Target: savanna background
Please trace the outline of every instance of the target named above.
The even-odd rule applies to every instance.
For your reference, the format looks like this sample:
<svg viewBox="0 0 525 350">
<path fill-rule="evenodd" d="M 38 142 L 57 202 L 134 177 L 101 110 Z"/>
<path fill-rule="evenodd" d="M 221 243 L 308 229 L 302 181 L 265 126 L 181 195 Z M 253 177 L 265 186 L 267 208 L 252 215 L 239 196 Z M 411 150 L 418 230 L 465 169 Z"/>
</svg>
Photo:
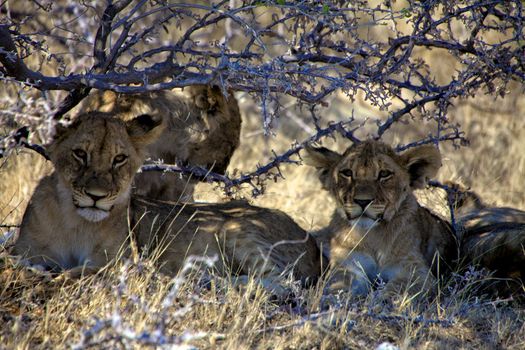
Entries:
<svg viewBox="0 0 525 350">
<path fill-rule="evenodd" d="M 249 69 L 286 54 L 292 46 L 300 53 L 306 44 L 298 39 L 317 26 L 310 12 L 303 24 L 276 26 L 274 35 L 260 36 L 265 45 L 260 60 L 238 75 L 230 71 L 221 82 L 236 91 L 243 120 L 241 142 L 228 168 L 231 178 L 251 171 L 315 134 L 317 118 L 321 127 L 353 118 L 347 129 L 357 128 L 352 136 L 361 139 L 378 136 L 378 126 L 408 104 L 430 94 L 381 86 L 387 78 L 412 81 L 407 72 L 420 73 L 413 81 L 435 87 L 454 85 L 439 102 L 412 109 L 380 136 L 382 140 L 395 146 L 423 140 L 437 144 L 442 152 L 443 166 L 436 180 L 458 182 L 478 193 L 487 204 L 525 209 L 525 107 L 523 79 L 523 28 L 504 24 L 523 17 L 522 2 L 488 2 L 483 6 L 474 1 L 436 3 L 403 1 L 369 2 L 307 2 L 266 1 L 254 2 L 251 10 L 240 15 L 253 28 L 261 28 L 302 6 L 315 8 L 319 17 L 339 23 L 327 14 L 346 7 L 361 9 L 348 15 L 354 19 L 351 27 L 332 28 L 330 43 L 345 39 L 347 46 L 385 54 L 396 38 L 413 34 L 418 15 L 427 11 L 436 20 L 463 8 L 474 7 L 473 12 L 454 18 L 427 37 L 467 44 L 475 31 L 473 44 L 479 54 L 459 54 L 451 48 L 417 45 L 409 50 L 403 45 L 378 81 L 365 73 L 381 62 L 380 57 L 360 57 L 363 66 L 354 69 L 371 81 L 352 80 L 315 101 L 301 102 L 302 91 L 326 91 L 342 82 L 316 78 L 307 71 L 293 77 L 298 94 L 289 93 L 280 76 L 269 83 L 271 94 L 257 87 L 261 80 Z M 525 315 L 521 304 L 511 298 L 500 299 L 477 290 L 482 280 L 490 278 L 482 271 L 470 270 L 443 284 L 438 298 L 419 306 L 406 296 L 388 308 L 376 301 L 376 291 L 365 300 L 356 301 L 341 295 L 328 298 L 322 295 L 322 282 L 313 289 L 303 289 L 283 276 L 283 282 L 294 294 L 283 301 L 265 290 L 254 280 L 242 288 L 233 287 L 228 279 L 210 276 L 190 263 L 175 280 L 158 273 L 150 260 L 128 261 L 109 267 L 98 275 L 73 281 L 17 265 L 6 241 L 0 251 L 0 347 L 11 348 L 246 348 L 277 349 L 396 348 L 432 349 L 455 348 L 525 348 Z M 0 4 L 2 22 L 18 33 L 19 51 L 29 68 L 49 76 L 83 72 L 97 60 L 90 54 L 105 4 L 101 2 L 47 1 L 7 1 Z M 15 232 L 19 221 L 37 178 L 49 165 L 33 151 L 14 147 L 13 133 L 23 125 L 30 127 L 29 143 L 42 144 L 48 142 L 56 120 L 52 117 L 67 91 L 48 91 L 21 84 L 4 69 L 0 89 L 0 113 L 4 155 L 0 162 L 3 231 Z M 336 205 L 321 187 L 314 170 L 300 164 L 279 164 L 282 178 L 253 181 L 263 193 L 254 198 L 249 184 L 235 190 L 234 196 L 248 199 L 252 204 L 283 210 L 307 230 L 316 231 L 327 225 Z M 190 49 L 220 50 L 225 45 L 232 52 L 242 52 L 252 37 L 239 21 L 225 19 L 192 33 Z M 196 22 L 190 15 L 203 16 L 212 10 L 209 2 L 198 2 L 199 7 L 172 8 L 181 13 L 149 33 L 126 55 L 133 57 L 155 45 L 166 45 L 181 36 Z M 177 53 L 177 59 L 198 77 L 207 77 L 220 59 Z M 443 189 L 431 188 L 418 192 L 420 201 L 445 218 L 449 213 Z M 211 202 L 228 200 L 219 183 L 199 183 L 194 199 Z M 322 145 L 341 152 L 353 142 L 339 133 L 321 140 Z M 492 49 L 515 55 L 506 62 L 507 72 L 499 66 Z M 150 1 L 137 11 L 138 15 L 172 2 Z M 247 2 L 233 0 L 214 4 L 223 9 L 251 5 Z M 165 59 L 163 55 L 138 62 L 138 68 Z M 467 17 L 483 16 L 480 29 Z M 326 75 L 337 79 L 341 65 Z M 453 140 L 439 140 L 446 132 L 453 132 Z M 159 19 L 145 17 L 147 26 Z M 20 167 L 15 178 L 9 169 Z M 112 71 L 126 70 L 117 64 Z M 182 78 L 177 84 L 183 86 L 187 81 Z"/>
</svg>

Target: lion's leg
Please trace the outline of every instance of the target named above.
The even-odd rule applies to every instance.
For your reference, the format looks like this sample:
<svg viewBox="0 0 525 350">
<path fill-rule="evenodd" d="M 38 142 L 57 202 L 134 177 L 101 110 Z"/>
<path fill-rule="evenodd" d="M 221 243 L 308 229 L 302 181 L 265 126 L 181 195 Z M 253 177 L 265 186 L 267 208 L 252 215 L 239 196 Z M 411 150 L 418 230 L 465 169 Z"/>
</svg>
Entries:
<svg viewBox="0 0 525 350">
<path fill-rule="evenodd" d="M 272 294 L 283 298 L 290 294 L 289 290 L 283 286 L 283 282 L 286 265 L 284 262 L 280 262 L 277 257 L 271 254 L 272 245 L 268 242 L 255 235 L 249 236 L 247 235 L 244 240 L 240 237 L 230 242 L 228 249 L 232 264 L 232 272 L 239 274 L 231 280 L 235 286 L 246 286 L 253 280 Z"/>
<path fill-rule="evenodd" d="M 425 295 L 432 294 L 436 280 L 422 257 L 415 254 L 408 254 L 405 258 L 400 261 L 385 264 L 381 269 L 379 276 L 387 283 L 383 292 L 386 297 L 396 296 L 401 294 L 406 291 L 412 295 Z"/>
<path fill-rule="evenodd" d="M 329 290 L 332 292 L 343 290 L 349 291 L 355 296 L 366 296 L 370 291 L 372 284 L 378 273 L 378 266 L 374 259 L 371 255 L 361 252 L 353 252 L 348 255 L 346 259 L 339 261 L 335 261 L 332 265 L 333 275 L 329 282 Z"/>
</svg>

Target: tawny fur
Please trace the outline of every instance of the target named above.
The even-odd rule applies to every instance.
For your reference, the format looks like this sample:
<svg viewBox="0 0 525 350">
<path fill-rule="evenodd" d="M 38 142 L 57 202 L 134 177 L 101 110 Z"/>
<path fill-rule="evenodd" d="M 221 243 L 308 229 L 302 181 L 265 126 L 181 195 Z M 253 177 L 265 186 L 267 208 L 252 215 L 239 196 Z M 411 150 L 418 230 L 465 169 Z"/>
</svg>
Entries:
<svg viewBox="0 0 525 350">
<path fill-rule="evenodd" d="M 488 269 L 500 282 L 496 286 L 502 293 L 515 292 L 516 287 L 523 292 L 522 286 L 518 283 L 512 283 L 511 279 L 525 281 L 525 212 L 514 208 L 504 207 L 492 207 L 484 203 L 476 193 L 456 183 L 445 183 L 454 190 L 454 204 L 459 237 L 461 242 L 461 254 L 464 264 L 474 264 Z"/>
<path fill-rule="evenodd" d="M 118 95 L 110 91 L 94 91 L 85 100 L 78 109 L 81 113 L 92 111 L 111 112 L 126 121 L 143 114 L 147 114 L 162 117 L 166 127 L 159 140 L 147 147 L 147 158 L 154 160 L 162 160 L 167 164 L 174 164 L 178 161 L 187 164 L 203 166 L 219 173 L 224 173 L 235 150 L 239 143 L 241 119 L 237 101 L 231 92 L 226 97 L 218 87 L 204 86 L 193 86 L 185 89 L 183 94 L 170 91 L 129 95 Z M 35 152 L 23 149 L 18 153 L 14 152 L 0 161 L 0 223 L 7 225 L 19 225 L 28 201 L 41 178 L 52 173 L 53 167 L 51 163 Z M 147 174 L 138 174 L 134 188 L 136 193 L 158 199 L 175 201 L 192 199 L 196 180 L 178 174 L 151 172 Z"/>
<path fill-rule="evenodd" d="M 458 183 L 450 181 L 446 181 L 442 184 L 448 188 L 445 199 L 447 203 L 451 203 L 454 211 L 456 215 L 461 215 L 464 213 L 470 212 L 488 207 L 482 200 L 480 196 L 476 193 L 468 189 L 464 186 Z"/>
<path fill-rule="evenodd" d="M 157 115 L 163 117 L 167 126 L 158 141 L 147 147 L 147 157 L 153 161 L 161 160 L 167 164 L 179 163 L 203 166 L 215 172 L 224 173 L 235 150 L 239 146 L 241 119 L 237 101 L 231 92 L 225 97 L 219 87 L 207 86 L 193 86 L 185 88 L 184 95 L 170 91 L 164 91 L 132 95 L 119 95 L 110 91 L 92 93 L 83 103 L 80 110 L 84 112 L 95 111 L 111 112 L 126 121 L 143 114 Z M 192 199 L 196 180 L 174 174 L 151 173 L 153 174 L 138 174 L 135 183 L 135 192 L 156 199 L 174 201 Z"/>
<path fill-rule="evenodd" d="M 409 288 L 414 292 L 427 292 L 433 288 L 435 276 L 432 271 L 449 267 L 457 257 L 456 240 L 448 224 L 418 204 L 412 190 L 424 187 L 428 178 L 433 177 L 441 165 L 440 151 L 430 146 L 422 146 L 398 155 L 388 146 L 375 140 L 349 147 L 343 155 L 325 149 L 307 148 L 307 154 L 303 157 L 306 163 L 319 169 L 323 186 L 334 196 L 339 208 L 329 227 L 322 231 L 331 233 L 330 252 L 330 265 L 334 273 L 332 289 L 347 289 L 358 295 L 366 295 L 374 282 L 379 277 L 386 283 L 385 295 Z"/>
<path fill-rule="evenodd" d="M 80 116 L 70 128 L 59 133 L 58 139 L 48 148 L 56 171 L 40 182 L 25 213 L 19 239 L 15 244 L 14 253 L 23 255 L 31 261 L 55 270 L 76 269 L 83 266 L 93 271 L 127 253 L 127 240 L 131 229 L 141 246 L 154 250 L 159 247 L 161 253 L 158 260 L 165 272 L 176 274 L 187 255 L 219 255 L 218 269 L 245 274 L 258 271 L 264 276 L 278 274 L 291 265 L 296 266 L 294 273 L 297 278 L 317 277 L 320 272 L 320 256 L 314 241 L 290 218 L 281 212 L 252 206 L 241 201 L 224 204 L 194 204 L 178 205 L 171 203 L 144 199 L 131 193 L 131 185 L 135 172 L 142 163 L 148 144 L 153 143 L 162 131 L 161 119 L 146 115 L 125 122 L 107 114 L 99 112 Z M 122 155 L 127 156 L 124 162 Z"/>
<path fill-rule="evenodd" d="M 199 204 L 173 205 L 136 197 L 131 202 L 132 221 L 138 233 L 139 246 L 155 248 L 166 246 L 158 258 L 163 264 L 162 269 L 168 273 L 180 270 L 185 256 L 198 255 L 218 256 L 219 260 L 215 266 L 221 273 L 230 272 L 237 274 L 257 273 L 263 276 L 276 276 L 289 267 L 294 266 L 294 275 L 301 279 L 310 278 L 310 280 L 317 278 L 321 270 L 320 254 L 313 239 L 289 217 L 280 211 L 252 206 L 245 202 L 240 201 L 218 204 Z"/>
</svg>

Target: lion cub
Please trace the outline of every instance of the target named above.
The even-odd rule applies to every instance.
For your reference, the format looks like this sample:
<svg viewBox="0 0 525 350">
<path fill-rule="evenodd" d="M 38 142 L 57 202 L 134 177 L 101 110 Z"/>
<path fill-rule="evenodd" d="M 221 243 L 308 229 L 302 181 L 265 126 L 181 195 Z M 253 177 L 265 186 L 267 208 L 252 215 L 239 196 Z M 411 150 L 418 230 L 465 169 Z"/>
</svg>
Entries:
<svg viewBox="0 0 525 350">
<path fill-rule="evenodd" d="M 241 117 L 235 96 L 230 92 L 225 97 L 219 87 L 211 86 L 193 86 L 185 88 L 184 95 L 173 91 L 165 91 L 128 95 L 119 95 L 110 91 L 93 91 L 82 103 L 79 110 L 85 113 L 95 111 L 111 113 L 126 121 L 141 115 L 146 114 L 162 119 L 166 125 L 160 137 L 154 142 L 147 146 L 146 156 L 153 161 L 161 159 L 167 164 L 174 164 L 178 161 L 186 164 L 203 166 L 215 172 L 224 173 L 239 142 L 241 125 Z M 0 207 L 0 223 L 15 225 L 19 224 L 29 199 L 40 179 L 52 172 L 52 165 L 37 153 L 29 150 L 22 150 L 0 160 Z M 135 176 L 134 192 L 151 198 L 174 201 L 183 200 L 191 200 L 197 180 L 172 173 L 149 172 Z"/>
<path fill-rule="evenodd" d="M 178 162 L 188 165 L 202 166 L 218 173 L 224 173 L 240 141 L 241 117 L 237 101 L 231 92 L 225 96 L 219 87 L 202 85 L 186 87 L 183 94 L 172 91 L 164 91 L 127 95 L 120 95 L 110 91 L 93 91 L 79 107 L 82 112 L 98 111 L 111 113 L 126 121 L 143 114 L 164 118 L 166 125 L 161 136 L 147 148 L 147 157 L 154 161 L 161 160 L 167 164 L 174 164 Z M 136 174 L 134 192 L 155 199 L 173 201 L 193 199 L 193 193 L 197 180 L 172 173 L 151 172 L 146 174 Z"/>
<path fill-rule="evenodd" d="M 165 272 L 176 274 L 187 255 L 219 255 L 217 268 L 221 271 L 247 274 L 257 270 L 263 276 L 273 276 L 293 267 L 296 278 L 315 278 L 320 272 L 320 255 L 313 239 L 290 218 L 281 212 L 252 206 L 240 201 L 223 204 L 194 204 L 176 205 L 172 203 L 143 199 L 131 193 L 131 186 L 135 173 L 142 163 L 148 148 L 163 132 L 163 121 L 146 113 L 125 122 L 110 113 L 93 112 L 78 116 L 70 127 L 57 131 L 57 137 L 48 149 L 55 171 L 40 181 L 23 217 L 19 238 L 14 247 L 14 253 L 24 255 L 32 262 L 53 270 L 96 270 L 127 252 L 127 242 L 131 230 L 141 246 L 160 249 L 159 262 Z"/>
<path fill-rule="evenodd" d="M 323 187 L 331 193 L 338 205 L 338 217 L 333 220 L 329 229 L 334 233 L 330 245 L 330 265 L 335 274 L 330 289 L 348 289 L 355 295 L 366 295 L 375 281 L 379 278 L 386 283 L 385 296 L 409 288 L 413 291 L 426 291 L 433 286 L 434 278 L 430 267 L 443 269 L 457 258 L 456 240 L 448 224 L 418 204 L 412 190 L 424 187 L 428 178 L 433 177 L 442 164 L 439 151 L 431 146 L 423 146 L 411 149 L 398 156 L 391 147 L 377 141 L 367 141 L 348 148 L 342 155 L 324 148 L 306 147 L 305 163 L 319 169 Z"/>
</svg>

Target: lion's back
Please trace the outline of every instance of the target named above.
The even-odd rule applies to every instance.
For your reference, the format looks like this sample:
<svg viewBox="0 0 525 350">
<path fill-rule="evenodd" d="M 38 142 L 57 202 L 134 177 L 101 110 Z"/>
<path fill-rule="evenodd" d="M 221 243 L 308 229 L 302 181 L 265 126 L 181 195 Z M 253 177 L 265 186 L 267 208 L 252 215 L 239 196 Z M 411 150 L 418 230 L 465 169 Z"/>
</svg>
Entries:
<svg viewBox="0 0 525 350">
<path fill-rule="evenodd" d="M 207 204 L 180 204 L 156 201 L 141 197 L 134 197 L 132 201 L 133 211 L 138 224 L 139 245 L 154 247 L 158 244 L 176 239 L 176 244 L 168 245 L 167 251 L 170 256 L 167 260 L 178 270 L 182 265 L 184 257 L 190 255 L 198 255 L 207 251 L 207 255 L 220 254 L 220 264 L 225 264 L 234 271 L 248 272 L 243 268 L 256 265 L 268 257 L 281 272 L 288 266 L 294 266 L 294 274 L 300 278 L 317 278 L 321 270 L 321 256 L 313 238 L 282 211 L 253 206 L 244 201 L 232 201 L 227 203 Z M 168 233 L 174 234 L 177 238 L 166 237 Z"/>
</svg>

